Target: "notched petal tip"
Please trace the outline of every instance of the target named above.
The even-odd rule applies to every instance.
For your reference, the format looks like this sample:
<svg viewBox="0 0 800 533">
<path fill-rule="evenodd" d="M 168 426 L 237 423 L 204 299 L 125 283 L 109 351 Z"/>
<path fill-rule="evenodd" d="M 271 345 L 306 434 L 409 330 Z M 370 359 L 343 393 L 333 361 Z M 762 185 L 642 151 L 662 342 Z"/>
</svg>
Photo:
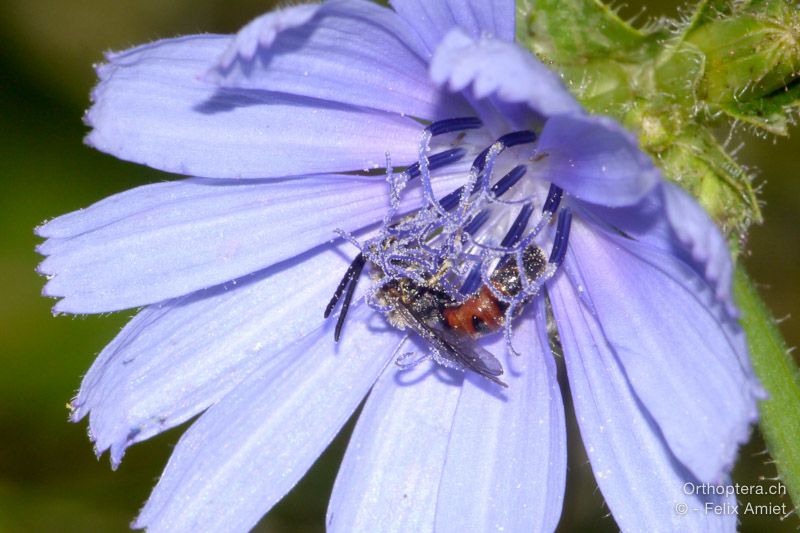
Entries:
<svg viewBox="0 0 800 533">
<path fill-rule="evenodd" d="M 91 312 L 76 310 L 72 304 L 72 299 L 63 294 L 42 294 L 50 298 L 57 298 L 58 300 L 53 306 L 52 310 L 53 316 L 72 315 L 78 315 L 76 316 L 92 314 Z"/>
<path fill-rule="evenodd" d="M 259 48 L 266 49 L 270 47 L 281 32 L 304 25 L 312 19 L 320 8 L 322 4 L 302 4 L 270 12 L 255 19 L 242 28 L 214 66 L 201 76 L 203 80 L 220 84 L 237 61 L 244 64 L 251 62 L 254 58 Z"/>
<path fill-rule="evenodd" d="M 100 78 L 87 119 L 93 129 L 86 138 L 86 144 L 121 159 L 149 166 L 167 172 L 212 178 L 264 178 L 308 175 L 385 165 L 385 154 L 388 149 L 399 160 L 414 158 L 419 134 L 419 123 L 395 114 L 362 109 L 292 92 L 226 89 L 198 80 L 198 74 L 216 61 L 230 45 L 232 36 L 199 35 L 165 40 L 132 49 L 114 57 L 113 63 L 101 69 Z"/>
<path fill-rule="evenodd" d="M 51 222 L 56 219 L 47 219 L 34 228 L 33 233 L 38 237 L 46 238 L 50 237 L 49 232 L 49 226 L 51 226 Z M 36 246 L 36 252 L 42 244 L 40 244 Z"/>
<path fill-rule="evenodd" d="M 54 317 L 59 317 L 66 314 L 75 315 L 88 314 L 88 313 L 72 310 L 70 310 L 68 303 L 65 303 L 66 295 L 53 288 L 52 283 L 55 277 L 54 275 L 42 272 L 41 265 L 36 270 L 37 274 L 44 276 L 48 280 L 43 287 L 40 293 L 42 297 L 47 298 L 52 300 L 56 300 L 51 309 L 51 315 Z"/>
<path fill-rule="evenodd" d="M 515 0 L 460 0 L 455 4 L 443 1 L 419 0 L 390 0 L 389 3 L 399 15 L 409 23 L 416 31 L 429 50 L 433 51 L 450 29 L 457 27 L 472 36 L 489 35 L 508 42 L 513 42 L 515 33 Z"/>
<path fill-rule="evenodd" d="M 207 69 L 201 79 L 211 83 L 220 89 L 288 94 L 314 99 L 311 105 L 327 102 L 377 110 L 401 115 L 436 119 L 468 113 L 466 105 L 461 98 L 444 98 L 443 92 L 430 81 L 427 70 L 427 56 L 417 34 L 393 11 L 375 3 L 361 0 L 340 0 L 316 5 L 302 5 L 263 15 L 243 28 L 228 46 L 201 68 Z"/>
<path fill-rule="evenodd" d="M 68 416 L 68 421 L 72 423 L 77 423 L 81 421 L 88 412 L 84 409 L 84 404 L 79 401 L 79 396 L 77 393 L 76 396 L 65 405 L 69 411 Z"/>
<path fill-rule="evenodd" d="M 42 260 L 35 268 L 35 272 L 38 274 L 49 278 L 53 274 L 47 271 L 47 267 L 45 264 L 45 260 Z M 43 243 L 36 246 L 35 249 L 36 252 L 42 255 L 44 255 L 41 250 Z M 42 293 L 45 296 L 47 296 L 46 289 L 46 285 Z"/>
<path fill-rule="evenodd" d="M 552 116 L 565 113 L 583 114 L 582 108 L 566 89 L 557 75 L 548 69 L 526 50 L 513 43 L 485 36 L 475 41 L 457 27 L 448 33 L 434 53 L 429 72 L 434 83 L 449 88 L 452 92 L 462 91 L 471 85 L 474 96 L 478 99 L 494 96 L 507 103 L 514 104 L 525 104 L 536 114 L 543 116 Z"/>
<path fill-rule="evenodd" d="M 107 427 L 99 427 L 97 417 L 90 416 L 90 420 L 88 432 L 90 440 L 93 442 L 94 453 L 99 460 L 105 452 L 109 451 L 109 463 L 112 470 L 117 470 L 121 464 L 123 458 L 128 447 L 147 438 L 152 435 L 140 435 L 140 431 L 137 427 L 132 427 L 125 429 L 120 426 L 126 421 L 122 420 L 112 433 Z"/>
<path fill-rule="evenodd" d="M 131 445 L 142 440 L 137 438 L 140 431 L 138 428 L 132 428 L 125 439 L 115 442 L 111 444 L 109 457 L 112 469 L 116 470 L 121 463 L 127 449 Z"/>
</svg>

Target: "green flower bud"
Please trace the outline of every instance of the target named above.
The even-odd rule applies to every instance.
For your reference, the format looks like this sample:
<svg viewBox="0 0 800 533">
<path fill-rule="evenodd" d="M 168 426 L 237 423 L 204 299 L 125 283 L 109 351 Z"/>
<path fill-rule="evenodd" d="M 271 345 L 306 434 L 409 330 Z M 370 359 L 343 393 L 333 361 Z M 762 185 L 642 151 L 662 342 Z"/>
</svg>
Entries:
<svg viewBox="0 0 800 533">
<path fill-rule="evenodd" d="M 800 10 L 787 4 L 779 3 L 779 12 L 770 14 L 746 14 L 712 21 L 695 29 L 688 34 L 686 42 L 696 47 L 705 57 L 705 67 L 701 85 L 702 91 L 698 97 L 710 103 L 726 104 L 743 103 L 768 96 L 788 86 L 799 75 L 800 65 Z"/>
</svg>

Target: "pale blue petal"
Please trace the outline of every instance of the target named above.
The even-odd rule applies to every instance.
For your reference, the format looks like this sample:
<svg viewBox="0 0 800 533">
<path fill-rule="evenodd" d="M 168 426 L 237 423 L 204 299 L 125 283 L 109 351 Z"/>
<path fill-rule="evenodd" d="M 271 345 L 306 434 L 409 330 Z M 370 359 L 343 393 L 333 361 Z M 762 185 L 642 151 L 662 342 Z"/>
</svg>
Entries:
<svg viewBox="0 0 800 533">
<path fill-rule="evenodd" d="M 456 26 L 472 37 L 490 36 L 504 41 L 513 42 L 515 37 L 515 4 L 513 0 L 443 0 L 439 1 L 421 0 L 389 0 L 392 6 L 417 32 L 426 45 L 429 51 L 433 52 L 447 33 Z"/>
<path fill-rule="evenodd" d="M 84 378 L 79 394 L 72 404 L 72 419 L 76 422 L 90 412 L 90 431 L 98 454 L 110 448 L 112 465 L 118 465 L 127 447 L 182 423 L 215 403 L 258 367 L 290 344 L 317 329 L 324 320 L 322 311 L 348 265 L 347 250 L 331 248 L 327 250 L 222 286 L 148 308 L 139 313 L 103 351 Z"/>
<path fill-rule="evenodd" d="M 324 327 L 270 359 L 200 417 L 185 433 L 176 447 L 162 476 L 134 525 L 152 532 L 171 531 L 212 531 L 243 532 L 252 528 L 267 511 L 291 489 L 327 446 L 362 400 L 385 367 L 399 341 L 400 333 L 388 326 L 379 314 L 362 305 L 352 310 L 347 333 L 338 344 L 331 341 L 332 327 Z"/>
<path fill-rule="evenodd" d="M 576 199 L 572 199 L 572 207 L 579 211 L 581 218 L 594 224 L 599 227 L 617 232 L 666 252 L 672 252 L 676 257 L 684 256 L 667 219 L 664 204 L 663 186 L 664 180 L 636 203 L 622 207 L 610 207 L 582 202 Z"/>
<path fill-rule="evenodd" d="M 43 292 L 48 296 L 65 297 L 55 305 L 55 312 L 84 313 L 105 312 L 153 303 L 180 296 L 249 274 L 336 238 L 336 228 L 352 231 L 381 221 L 389 207 L 389 188 L 382 177 L 324 176 L 300 180 L 223 182 L 216 180 L 188 180 L 147 185 L 108 198 L 88 208 L 56 219 L 39 228 L 38 234 L 52 237 L 39 247 L 39 252 L 48 256 L 38 268 L 50 278 Z M 454 174 L 436 178 L 435 191 L 451 191 L 458 177 Z M 420 194 L 418 188 L 409 188 L 402 205 L 418 205 Z"/>
<path fill-rule="evenodd" d="M 736 530 L 736 515 L 705 512 L 705 502 L 722 503 L 708 496 L 688 495 L 683 485 L 698 482 L 672 454 L 657 425 L 631 388 L 632 382 L 607 343 L 602 327 L 593 316 L 583 308 L 576 292 L 566 277 L 561 276 L 551 285 L 549 291 L 563 349 L 576 414 L 582 437 L 595 477 L 613 517 L 623 532 L 656 531 L 694 532 L 723 531 L 732 532 Z M 678 513 L 684 503 L 687 510 L 686 514 Z M 694 421 L 704 413 L 693 413 Z M 725 503 L 735 504 L 732 498 Z"/>
<path fill-rule="evenodd" d="M 715 290 L 715 295 L 718 300 L 726 303 L 728 312 L 734 316 L 738 314 L 732 299 L 733 264 L 726 240 L 717 227 L 697 201 L 675 184 L 664 182 L 663 189 L 667 218 L 676 235 L 696 263 L 702 267 L 702 272 L 706 280 Z"/>
<path fill-rule="evenodd" d="M 664 181 L 636 204 L 622 208 L 609 208 L 583 203 L 580 207 L 581 215 L 602 227 L 610 228 L 647 245 L 671 254 L 693 268 L 698 275 L 704 279 L 729 316 L 736 317 L 738 313 L 732 295 L 733 264 L 725 238 L 697 201 L 676 185 Z"/>
<path fill-rule="evenodd" d="M 566 115 L 551 118 L 544 126 L 537 147 L 537 160 L 534 166 L 538 176 L 559 186 L 571 195 L 588 203 L 611 207 L 617 207 L 635 204 L 648 194 L 661 180 L 660 173 L 649 158 L 641 151 L 635 138 L 614 120 L 606 117 L 581 115 Z"/>
<path fill-rule="evenodd" d="M 718 482 L 732 467 L 740 444 L 748 440 L 751 425 L 757 420 L 756 397 L 759 389 L 754 376 L 739 354 L 744 348 L 742 332 L 714 310 L 714 299 L 707 285 L 688 266 L 669 254 L 623 237 L 598 232 L 581 223 L 573 223 L 567 260 L 580 272 L 594 307 L 599 325 L 631 383 L 636 395 L 654 419 L 675 456 L 703 482 Z"/>
<path fill-rule="evenodd" d="M 417 36 L 404 20 L 391 10 L 363 0 L 337 0 L 314 6 L 302 5 L 268 13 L 256 19 L 243 28 L 207 78 L 224 86 L 275 91 L 389 111 L 430 120 L 468 115 L 470 110 L 462 98 L 443 93 L 429 78 L 427 52 Z"/>
<path fill-rule="evenodd" d="M 442 379 L 432 363 L 423 363 L 412 370 L 401 372 L 393 365 L 388 368 L 371 393 L 360 416 L 338 474 L 329 505 L 326 524 L 328 533 L 344 533 L 378 531 L 382 533 L 405 532 L 425 533 L 433 532 L 439 483 L 444 463 L 454 413 L 461 389 L 462 374 L 454 374 L 455 380 Z M 428 349 L 418 344 L 405 344 L 401 351 Z"/>
<path fill-rule="evenodd" d="M 504 379 L 510 387 L 502 390 L 473 373 L 467 375 L 456 411 L 437 503 L 437 532 L 491 531 L 554 531 L 560 518 L 566 477 L 566 432 L 563 407 L 554 362 L 547 337 L 544 299 L 539 297 L 533 305 L 535 310 L 518 319 L 513 340 L 521 356 L 506 359 Z M 504 336 L 498 336 L 486 349 L 499 356 L 508 352 Z"/>
<path fill-rule="evenodd" d="M 100 82 L 93 92 L 93 104 L 85 118 L 92 129 L 87 138 L 89 145 L 118 157 L 170 172 L 202 177 L 245 178 L 275 177 L 313 173 L 357 170 L 384 167 L 387 151 L 397 160 L 415 160 L 420 133 L 419 123 L 399 115 L 367 111 L 341 104 L 275 92 L 222 88 L 200 79 L 232 43 L 232 37 L 205 35 L 160 41 L 108 56 L 108 63 L 98 69 Z"/>
<path fill-rule="evenodd" d="M 551 116 L 563 113 L 582 113 L 581 107 L 565 88 L 557 75 L 548 69 L 526 50 L 512 43 L 486 37 L 475 40 L 458 29 L 454 29 L 448 33 L 434 54 L 430 69 L 430 75 L 437 84 L 445 86 L 455 93 L 471 88 L 471 95 L 478 100 L 493 97 L 507 104 L 524 104 L 530 108 L 532 115 Z"/>
</svg>

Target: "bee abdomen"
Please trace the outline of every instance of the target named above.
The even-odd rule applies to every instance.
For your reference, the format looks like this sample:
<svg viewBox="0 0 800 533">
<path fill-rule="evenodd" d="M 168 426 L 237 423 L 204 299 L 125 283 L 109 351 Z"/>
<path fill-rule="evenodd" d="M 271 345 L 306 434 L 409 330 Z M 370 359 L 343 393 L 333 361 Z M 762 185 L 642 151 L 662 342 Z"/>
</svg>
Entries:
<svg viewBox="0 0 800 533">
<path fill-rule="evenodd" d="M 483 286 L 477 294 L 469 298 L 459 305 L 443 308 L 443 316 L 448 326 L 453 329 L 462 331 L 470 335 L 475 336 L 497 330 L 503 323 L 503 310 L 499 302 L 488 287 Z"/>
</svg>

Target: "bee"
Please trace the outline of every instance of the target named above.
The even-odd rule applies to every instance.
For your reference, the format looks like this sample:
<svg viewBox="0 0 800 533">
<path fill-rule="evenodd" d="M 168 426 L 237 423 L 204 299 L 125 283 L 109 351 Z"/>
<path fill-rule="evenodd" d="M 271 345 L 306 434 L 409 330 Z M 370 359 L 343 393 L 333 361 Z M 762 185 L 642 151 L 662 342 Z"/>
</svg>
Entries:
<svg viewBox="0 0 800 533">
<path fill-rule="evenodd" d="M 378 302 L 386 308 L 388 321 L 398 329 L 415 331 L 431 347 L 435 360 L 444 365 L 469 370 L 501 386 L 508 386 L 499 378 L 504 372 L 498 359 L 476 343 L 476 338 L 500 329 L 505 323 L 509 304 L 497 295 L 501 295 L 510 299 L 518 295 L 524 287 L 518 263 L 512 256 L 506 256 L 492 274 L 488 284 L 483 285 L 465 298 L 455 298 L 438 282 L 439 276 L 430 276 L 423 282 L 409 278 L 390 279 L 381 285 L 375 295 Z M 342 299 L 342 307 L 333 336 L 338 341 L 358 280 L 367 261 L 362 252 L 353 260 L 324 312 L 327 319 L 338 303 Z M 531 244 L 523 251 L 521 264 L 528 280 L 536 279 L 544 272 L 547 261 L 541 248 Z M 383 275 L 376 265 L 371 265 L 378 279 Z"/>
<path fill-rule="evenodd" d="M 490 278 L 491 288 L 487 285 L 482 285 L 478 291 L 456 306 L 446 307 L 443 314 L 444 319 L 449 327 L 475 337 L 498 330 L 504 324 L 506 311 L 508 307 L 507 303 L 497 297 L 498 293 L 509 298 L 517 296 L 523 288 L 519 268 L 516 261 L 511 257 L 507 257 L 492 274 Z M 547 261 L 541 248 L 531 245 L 524 250 L 522 256 L 522 265 L 528 280 L 535 280 L 544 272 Z"/>
</svg>

